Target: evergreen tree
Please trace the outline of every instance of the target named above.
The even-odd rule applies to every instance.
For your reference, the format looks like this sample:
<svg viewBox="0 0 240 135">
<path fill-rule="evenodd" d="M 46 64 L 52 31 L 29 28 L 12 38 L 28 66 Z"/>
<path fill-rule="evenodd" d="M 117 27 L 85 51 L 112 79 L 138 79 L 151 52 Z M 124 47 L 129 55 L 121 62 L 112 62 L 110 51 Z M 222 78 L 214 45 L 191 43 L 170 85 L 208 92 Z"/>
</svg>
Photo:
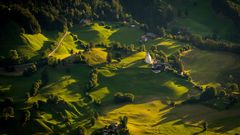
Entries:
<svg viewBox="0 0 240 135">
<path fill-rule="evenodd" d="M 22 121 L 21 119 L 22 122 L 23 127 L 29 120 L 30 122 L 30 111 L 27 110 L 23 112 Z"/>
<path fill-rule="evenodd" d="M 127 128 L 128 117 L 127 116 L 124 116 L 119 118 L 120 120 L 120 126 L 123 128 Z"/>
<path fill-rule="evenodd" d="M 145 52 L 146 50 L 146 48 L 144 44 L 142 45 L 141 46 L 140 51 L 141 51 Z"/>
<path fill-rule="evenodd" d="M 78 126 L 77 131 L 77 135 L 86 135 L 87 134 L 86 129 L 86 128 L 82 126 Z"/>
<path fill-rule="evenodd" d="M 91 116 L 90 121 L 91 126 L 94 126 L 95 124 L 96 119 L 93 117 L 92 118 Z"/>
<path fill-rule="evenodd" d="M 14 108 L 12 107 L 7 107 L 3 109 L 3 114 L 2 112 L 4 120 L 8 120 L 10 117 L 14 117 Z"/>
<path fill-rule="evenodd" d="M 93 69 L 90 73 L 89 77 L 89 81 L 87 87 L 88 90 L 90 90 L 98 85 L 98 71 L 95 69 Z"/>
<path fill-rule="evenodd" d="M 108 63 L 111 63 L 112 61 L 112 56 L 111 52 L 108 52 L 107 57 L 106 59 Z"/>
<path fill-rule="evenodd" d="M 132 53 L 135 49 L 135 45 L 133 44 L 132 44 L 131 43 L 129 51 L 130 50 Z"/>
<path fill-rule="evenodd" d="M 18 64 L 19 62 L 19 56 L 17 51 L 15 50 L 10 50 L 8 54 L 9 62 L 12 64 Z"/>
<path fill-rule="evenodd" d="M 161 37 L 165 37 L 166 36 L 166 32 L 164 28 L 165 27 L 161 27 L 159 30 L 159 34 Z"/>
<path fill-rule="evenodd" d="M 208 128 L 208 124 L 205 120 L 205 122 L 203 122 L 203 131 L 206 131 Z"/>
<path fill-rule="evenodd" d="M 200 100 L 204 101 L 212 99 L 216 97 L 217 96 L 217 92 L 216 88 L 207 86 L 205 90 L 200 96 Z"/>
<path fill-rule="evenodd" d="M 33 83 L 33 84 L 30 92 L 31 96 L 36 96 L 40 87 L 41 87 L 42 83 L 42 81 L 40 80 L 38 80 Z"/>
</svg>

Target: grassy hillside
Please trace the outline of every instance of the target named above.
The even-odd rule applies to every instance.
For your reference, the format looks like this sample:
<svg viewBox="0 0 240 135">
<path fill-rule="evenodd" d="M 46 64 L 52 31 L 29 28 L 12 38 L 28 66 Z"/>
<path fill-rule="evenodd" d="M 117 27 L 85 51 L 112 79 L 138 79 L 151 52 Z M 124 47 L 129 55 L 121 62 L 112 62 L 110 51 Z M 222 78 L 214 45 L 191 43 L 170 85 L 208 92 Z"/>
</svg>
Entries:
<svg viewBox="0 0 240 135">
<path fill-rule="evenodd" d="M 113 41 L 115 41 L 120 42 L 120 43 L 129 45 L 130 44 L 137 44 L 143 33 L 144 32 L 137 27 L 133 28 L 129 26 L 122 26 L 118 28 L 110 28 L 118 24 L 108 24 L 104 26 L 101 26 L 97 23 L 95 23 L 88 26 L 75 26 L 69 30 L 72 32 L 72 33 L 77 35 L 79 39 L 85 42 L 86 43 L 92 42 L 97 43 L 103 43 L 108 44 Z M 107 25 L 108 27 L 109 25 L 110 29 L 106 28 Z"/>
<path fill-rule="evenodd" d="M 171 3 L 175 6 L 176 14 L 181 14 L 181 16 L 178 16 L 176 20 L 172 22 L 170 26 L 173 27 L 177 26 L 178 27 L 182 27 L 187 28 L 190 32 L 203 35 L 204 36 L 212 35 L 214 32 L 218 34 L 221 38 L 226 39 L 228 39 L 230 35 L 237 34 L 237 29 L 236 29 L 233 21 L 229 18 L 220 14 L 216 14 L 211 5 L 211 1 L 208 0 L 196 1 L 194 5 L 194 1 L 186 0 L 188 1 L 182 0 L 179 1 L 173 2 Z M 187 11 L 188 16 L 184 15 L 187 9 Z M 182 13 L 177 13 L 180 12 Z"/>
<path fill-rule="evenodd" d="M 236 133 L 240 131 L 239 125 L 238 110 L 234 110 L 227 112 L 228 111 L 219 112 L 213 109 L 211 109 L 201 105 L 181 105 L 173 109 L 169 107 L 164 103 L 159 100 L 151 99 L 143 103 L 124 105 L 112 108 L 105 108 L 106 114 L 100 117 L 97 124 L 95 128 L 102 125 L 111 123 L 113 121 L 117 121 L 119 116 L 125 115 L 129 117 L 129 122 L 128 127 L 130 130 L 130 134 L 137 134 L 146 135 L 161 134 L 176 135 L 174 134 L 183 135 L 190 135 L 194 134 L 205 135 L 205 134 L 210 135 L 230 135 Z M 206 132 L 202 132 L 202 127 L 201 123 L 204 121 L 208 121 L 210 129 Z M 230 124 L 233 119 L 235 123 Z M 227 125 L 225 126 L 219 126 L 221 125 Z"/>
<path fill-rule="evenodd" d="M 77 35 L 79 39 L 85 41 L 87 43 L 91 42 L 98 43 L 104 43 L 108 44 L 110 42 L 108 38 L 116 31 L 114 30 L 113 30 L 105 28 L 105 26 L 101 26 L 97 23 L 93 23 L 95 24 L 92 24 L 88 26 L 77 26 L 77 25 L 70 29 L 70 30 L 72 33 Z"/>
<path fill-rule="evenodd" d="M 22 0 L 9 2 L 5 0 L 0 5 L 1 14 L 5 20 L 1 22 L 0 43 L 0 56 L 7 56 L 10 49 L 17 50 L 20 58 L 14 52 L 7 58 L 0 57 L 0 134 L 47 134 L 88 135 L 115 122 L 121 123 L 119 127 L 125 130 L 129 129 L 130 135 L 234 135 L 240 131 L 240 56 L 233 40 L 239 32 L 230 17 L 215 13 L 210 0 L 106 0 L 83 1 L 79 0 L 63 1 L 29 1 L 24 3 Z M 147 51 L 158 60 L 157 69 L 152 65 L 145 62 Z M 125 129 L 124 121 L 119 121 L 120 116 L 127 116 L 128 121 Z M 146 42 L 140 42 L 141 37 L 147 38 Z M 81 134 L 80 129 L 85 129 L 87 134 Z M 36 68 L 28 65 L 35 62 Z M 22 59 L 25 64 L 20 64 Z M 156 70 L 162 71 L 155 74 Z M 207 121 L 207 126 L 202 125 Z M 214 38 L 210 40 L 205 37 Z"/>
<path fill-rule="evenodd" d="M 22 46 L 18 48 L 19 53 L 24 56 L 26 56 L 30 58 L 31 58 L 35 57 L 40 58 L 44 51 L 48 48 L 50 48 L 50 45 L 51 43 L 47 37 L 46 37 L 42 34 L 33 34 L 35 35 L 27 34 L 22 34 L 21 37 L 25 44 L 25 45 Z"/>
<path fill-rule="evenodd" d="M 103 101 L 109 102 L 113 102 L 112 101 L 108 101 L 113 98 L 114 93 L 118 92 L 119 91 L 124 92 L 128 92 L 132 93 L 136 95 L 136 100 L 141 99 L 148 98 L 154 96 L 152 97 L 178 98 L 182 96 L 192 89 L 192 88 L 191 84 L 179 78 L 175 77 L 175 75 L 169 74 L 168 73 L 154 74 L 148 69 L 127 68 L 129 69 L 125 69 L 118 72 L 114 75 L 110 77 L 105 77 L 100 80 L 100 84 L 93 93 L 95 95 L 106 95 L 106 100 L 103 96 Z M 105 94 L 101 94 L 101 92 L 105 92 Z"/>
<path fill-rule="evenodd" d="M 74 53 L 79 52 L 78 45 L 74 42 L 76 42 L 72 36 L 70 32 L 69 31 L 61 43 L 60 46 L 53 55 L 55 57 L 59 59 L 64 59 L 70 56 L 71 56 L 71 50 Z M 61 33 L 61 37 L 60 35 L 56 40 L 58 44 L 60 42 L 58 41 L 62 38 L 63 38 Z M 55 46 L 56 48 L 56 45 Z"/>
<path fill-rule="evenodd" d="M 201 84 L 209 83 L 212 82 L 216 83 L 217 82 L 228 82 L 230 81 L 239 82 L 240 57 L 238 55 L 229 53 L 221 52 L 204 51 L 204 50 L 195 49 L 183 56 L 182 59 L 184 63 L 185 69 L 189 71 L 193 79 Z"/>
<path fill-rule="evenodd" d="M 152 46 L 156 46 L 161 50 L 167 54 L 169 56 L 173 55 L 175 53 L 181 48 L 185 45 L 187 44 L 185 43 L 183 43 L 176 40 L 163 38 L 156 38 L 156 39 L 148 41 L 146 44 L 146 46 L 149 50 L 151 47 Z"/>
<path fill-rule="evenodd" d="M 126 26 L 124 27 L 120 27 L 120 28 L 116 30 L 116 32 L 111 35 L 110 39 L 111 41 L 115 41 L 119 42 L 123 44 L 137 44 L 143 34 L 144 34 L 143 31 L 138 28 L 131 28 L 129 25 L 128 27 Z"/>
<path fill-rule="evenodd" d="M 147 135 L 158 134 L 178 135 L 207 134 L 211 135 L 224 134 L 232 134 L 240 132 L 239 108 L 237 107 L 227 110 L 221 112 L 201 104 L 181 104 L 181 102 L 192 96 L 199 96 L 200 92 L 191 81 L 172 72 L 163 72 L 156 74 L 151 71 L 150 65 L 143 63 L 147 52 L 142 52 L 135 50 L 127 52 L 121 52 L 121 61 L 117 62 L 114 58 L 112 63 L 106 63 L 107 53 L 107 47 L 95 47 L 86 52 L 82 50 L 78 41 L 87 44 L 91 42 L 96 44 L 101 43 L 108 45 L 116 41 L 128 45 L 132 44 L 139 45 L 139 40 L 144 33 L 139 27 L 121 26 L 117 23 L 108 23 L 102 26 L 98 23 L 94 23 L 86 26 L 74 25 L 69 31 L 56 51 L 52 56 L 67 61 L 79 56 L 74 53 L 81 51 L 86 60 L 89 65 L 69 63 L 67 64 L 60 64 L 54 67 L 46 65 L 39 68 L 37 73 L 27 77 L 10 77 L 0 76 L 0 96 L 2 100 L 5 97 L 13 97 L 15 104 L 16 117 L 21 116 L 21 111 L 26 109 L 30 110 L 32 119 L 24 129 L 13 124 L 19 133 L 28 134 L 40 133 L 49 134 L 57 133 L 70 134 L 76 134 L 78 126 L 85 126 L 88 130 L 88 135 L 95 130 L 113 122 L 116 122 L 120 116 L 125 116 L 129 117 L 128 128 L 131 134 Z M 186 71 L 189 72 L 193 80 L 199 84 L 215 84 L 221 82 L 239 82 L 240 57 L 236 54 L 209 51 L 205 51 L 194 48 L 181 57 Z M 195 6 L 185 5 L 177 2 L 176 7 L 184 9 L 188 6 L 189 15 L 184 17 L 178 17 L 174 23 L 170 24 L 170 28 L 175 26 L 188 27 L 191 32 L 206 35 L 211 35 L 216 28 L 222 37 L 234 32 L 234 26 L 231 21 L 214 13 L 210 6 L 210 2 L 204 0 Z M 44 31 L 43 34 L 18 34 L 20 40 L 5 42 L 11 46 L 4 48 L 4 51 L 12 48 L 16 49 L 21 53 L 35 60 L 39 59 L 43 53 L 50 52 L 57 46 L 57 42 L 61 40 L 63 33 L 56 34 L 56 31 Z M 152 46 L 157 46 L 158 50 L 164 51 L 169 57 L 177 53 L 180 49 L 189 44 L 168 38 L 162 37 L 145 42 L 146 50 L 150 50 Z M 40 88 L 38 94 L 25 101 L 26 95 L 31 89 L 33 83 L 37 80 L 42 78 L 42 71 L 48 71 L 48 83 L 44 86 Z M 118 92 L 134 94 L 134 102 L 130 103 L 118 104 L 114 102 L 114 95 Z M 90 90 L 86 89 L 89 82 L 89 73 L 92 69 L 92 67 L 96 67 L 99 72 L 97 86 Z M 203 121 L 209 122 L 209 128 L 207 132 L 202 132 L 202 125 Z M 96 112 L 99 116 L 93 127 L 91 121 Z M 40 102 L 40 107 L 37 109 L 29 109 L 36 102 Z M 5 128 L 0 133 L 14 133 L 9 128 Z M 173 101 L 177 104 L 174 108 L 168 105 Z M 16 35 L 13 30 L 8 32 L 16 37 Z M 226 25 L 227 29 L 217 29 Z M 17 42 L 21 42 L 20 46 L 15 46 Z M 100 105 L 96 104 L 95 101 L 99 101 Z M 203 13 L 200 9 L 206 9 Z M 214 21 L 209 21 L 209 17 Z M 52 102 L 57 99 L 56 103 Z"/>
<path fill-rule="evenodd" d="M 42 69 L 32 76 L 26 77 L 17 77 L 13 78 L 9 77 L 1 77 L 0 87 L 1 93 L 4 89 L 4 97 L 13 97 L 15 104 L 16 118 L 22 114 L 18 110 L 27 109 L 34 103 L 38 101 L 47 102 L 50 95 L 54 95 L 58 97 L 62 101 L 57 104 L 41 104 L 39 109 L 32 112 L 31 113 L 32 118 L 35 118 L 28 124 L 23 131 L 21 126 L 15 128 L 15 131 L 10 131 L 6 129 L 0 131 L 2 133 L 7 130 L 8 133 L 13 133 L 17 131 L 20 133 L 26 133 L 26 131 L 29 133 L 56 133 L 61 131 L 64 133 L 69 133 L 69 123 L 63 121 L 67 118 L 70 122 L 74 130 L 77 126 L 86 124 L 89 122 L 88 115 L 88 111 L 92 111 L 88 108 L 85 108 L 87 104 L 84 102 L 84 98 L 82 96 L 84 88 L 85 89 L 88 78 L 89 67 L 84 65 L 71 65 L 69 66 L 59 66 L 55 68 L 50 67 L 46 67 L 49 74 L 49 80 L 48 84 L 40 89 L 38 95 L 34 97 L 29 98 L 27 102 L 24 103 L 26 93 L 30 91 L 31 88 L 34 81 L 41 79 L 41 75 Z M 76 133 L 71 130 L 72 134 Z"/>
<path fill-rule="evenodd" d="M 101 64 L 106 62 L 106 60 L 107 54 L 106 49 L 102 48 L 94 48 L 88 52 L 84 53 L 84 55 L 86 58 L 88 63 L 91 65 Z"/>
<path fill-rule="evenodd" d="M 40 71 L 32 76 L 28 77 L 10 77 L 0 76 L 0 80 L 1 80 L 0 84 L 1 88 L 0 90 L 4 90 L 6 92 L 6 96 L 13 97 L 13 98 L 16 102 L 23 101 L 26 93 L 30 91 L 31 87 L 33 82 L 40 78 Z M 28 82 L 27 84 L 25 83 Z"/>
<path fill-rule="evenodd" d="M 38 95 L 29 99 L 25 104 L 20 103 L 24 100 L 26 92 L 29 92 L 34 81 L 41 78 L 42 68 L 34 76 L 13 78 L 11 77 L 1 77 L 0 90 L 7 91 L 4 96 L 11 96 L 18 105 L 17 109 L 22 109 L 27 107 L 38 100 L 46 102 L 50 95 L 56 95 L 63 101 L 56 105 L 52 104 L 43 104 L 37 118 L 33 120 L 25 131 L 32 133 L 40 132 L 45 133 L 60 132 L 68 134 L 75 134 L 76 128 L 80 125 L 89 125 L 90 119 L 91 109 L 96 109 L 101 115 L 94 126 L 89 129 L 89 133 L 96 129 L 111 123 L 117 121 L 119 116 L 127 115 L 129 119 L 128 127 L 131 134 L 177 134 L 188 135 L 196 133 L 203 134 L 201 124 L 204 120 L 209 122 L 209 129 L 206 133 L 211 135 L 220 134 L 232 134 L 239 131 L 238 110 L 232 110 L 223 112 L 219 112 L 203 105 L 180 105 L 174 108 L 169 108 L 168 104 L 172 101 L 179 103 L 190 95 L 197 95 L 201 92 L 192 86 L 194 85 L 187 80 L 178 76 L 174 73 L 164 72 L 156 74 L 151 71 L 148 65 L 143 62 L 147 52 L 135 52 L 122 59 L 120 63 L 114 62 L 106 65 L 106 59 L 107 53 L 105 48 L 95 48 L 83 54 L 91 65 L 97 65 L 99 72 L 99 85 L 89 93 L 92 98 L 101 101 L 101 107 L 93 106 L 91 102 L 85 102 L 87 101 L 83 94 L 87 84 L 89 75 L 90 66 L 78 64 L 74 65 L 60 65 L 56 67 L 46 67 L 49 74 L 49 83 L 45 86 L 41 88 Z M 204 51 L 195 49 L 182 57 L 186 69 L 191 71 L 193 79 L 200 82 L 214 82 L 213 80 L 219 81 L 218 77 L 227 71 L 231 72 L 237 68 L 234 64 L 239 64 L 236 55 L 220 52 Z M 146 42 L 146 48 L 149 49 L 154 45 L 161 49 L 170 57 L 186 44 L 175 40 L 160 38 Z M 70 56 L 71 49 L 75 52 L 80 51 L 76 42 L 69 31 L 61 46 L 53 56 L 64 59 Z M 42 44 L 50 39 L 40 34 L 36 35 L 32 35 L 22 34 L 27 42 L 28 40 L 29 48 L 37 52 L 43 48 Z M 135 94 L 135 99 L 134 103 L 128 104 L 117 104 L 113 102 L 113 97 L 116 92 L 131 93 Z M 63 122 L 67 117 L 71 123 L 71 129 L 69 129 L 69 122 Z M 236 121 L 234 125 L 229 124 L 233 119 Z M 225 127 L 218 127 L 223 124 Z M 224 80 L 227 78 L 220 78 Z"/>
<path fill-rule="evenodd" d="M 13 22 L 8 22 L 10 23 L 5 25 L 7 26 L 3 26 L 4 35 L 1 35 L 1 47 L 0 52 L 2 56 L 7 56 L 9 50 L 13 49 L 17 50 L 20 55 L 23 56 L 28 57 L 29 59 L 33 58 L 36 59 L 40 58 L 42 54 L 46 49 L 50 48 L 50 46 L 54 39 L 50 39 L 44 35 L 40 33 L 38 34 L 26 34 L 22 33 L 18 25 Z"/>
</svg>

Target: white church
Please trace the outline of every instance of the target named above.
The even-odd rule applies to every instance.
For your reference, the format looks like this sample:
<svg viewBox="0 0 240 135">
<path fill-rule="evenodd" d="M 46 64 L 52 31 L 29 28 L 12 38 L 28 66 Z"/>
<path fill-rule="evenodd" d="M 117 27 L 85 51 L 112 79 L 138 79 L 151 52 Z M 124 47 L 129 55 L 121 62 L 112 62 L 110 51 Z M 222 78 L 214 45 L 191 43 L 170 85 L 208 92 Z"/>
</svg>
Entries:
<svg viewBox="0 0 240 135">
<path fill-rule="evenodd" d="M 159 73 L 163 71 L 167 71 L 166 70 L 171 68 L 171 65 L 168 63 L 164 63 L 159 60 L 153 59 L 152 58 L 149 52 L 147 52 L 145 59 L 145 63 L 150 64 L 152 67 L 151 68 L 154 73 Z"/>
</svg>

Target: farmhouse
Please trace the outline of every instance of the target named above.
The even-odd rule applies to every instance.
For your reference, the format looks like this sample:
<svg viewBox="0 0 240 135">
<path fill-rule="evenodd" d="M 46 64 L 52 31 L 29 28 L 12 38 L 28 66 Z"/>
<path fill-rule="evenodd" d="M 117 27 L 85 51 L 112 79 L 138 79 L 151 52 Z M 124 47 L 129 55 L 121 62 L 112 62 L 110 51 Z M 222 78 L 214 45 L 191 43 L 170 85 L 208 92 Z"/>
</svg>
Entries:
<svg viewBox="0 0 240 135">
<path fill-rule="evenodd" d="M 87 25 L 91 23 L 91 20 L 89 19 L 81 19 L 79 22 L 79 24 L 84 25 L 86 24 Z"/>
<path fill-rule="evenodd" d="M 156 34 L 152 33 L 146 33 L 146 34 L 141 36 L 140 42 L 146 42 L 151 39 L 154 39 L 158 36 Z"/>
</svg>

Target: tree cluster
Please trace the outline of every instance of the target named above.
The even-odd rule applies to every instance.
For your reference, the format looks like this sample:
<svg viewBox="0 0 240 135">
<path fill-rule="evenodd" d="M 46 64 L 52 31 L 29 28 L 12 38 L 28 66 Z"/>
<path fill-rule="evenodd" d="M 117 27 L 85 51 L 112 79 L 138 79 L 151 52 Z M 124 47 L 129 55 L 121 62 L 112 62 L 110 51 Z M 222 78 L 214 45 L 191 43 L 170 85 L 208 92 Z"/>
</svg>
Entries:
<svg viewBox="0 0 240 135">
<path fill-rule="evenodd" d="M 124 93 L 118 92 L 114 94 L 114 99 L 115 103 L 121 103 L 130 102 L 134 102 L 134 95 L 131 93 Z"/>
<path fill-rule="evenodd" d="M 92 134 L 93 135 L 129 135 L 130 133 L 129 134 L 129 129 L 127 128 L 128 118 L 129 117 L 125 116 L 121 117 L 123 116 L 119 117 L 119 124 L 115 123 L 113 123 L 109 125 L 107 125 L 103 128 L 95 130 Z"/>
<path fill-rule="evenodd" d="M 1 104 L 0 109 L 1 107 L 2 112 L 2 116 L 3 120 L 7 121 L 8 120 L 12 118 L 14 118 L 14 105 L 13 98 L 9 97 L 10 98 L 6 98 L 2 101 L 4 102 L 0 102 Z"/>
<path fill-rule="evenodd" d="M 164 1 L 150 0 L 135 0 L 125 1 L 123 0 L 122 2 L 124 7 L 125 7 L 133 17 L 134 18 L 140 22 L 146 24 L 145 27 L 146 30 L 150 30 L 156 32 L 157 34 L 158 30 L 156 27 L 166 27 L 169 22 L 174 19 L 174 13 L 172 5 Z"/>
<path fill-rule="evenodd" d="M 39 91 L 40 87 L 41 89 L 42 84 L 42 80 L 38 80 L 34 82 L 30 91 L 30 94 L 32 97 L 37 95 Z"/>
<path fill-rule="evenodd" d="M 177 35 L 171 36 L 171 38 L 182 41 L 183 42 L 191 43 L 193 45 L 198 48 L 206 50 L 223 51 L 225 51 L 239 54 L 240 52 L 240 46 L 238 44 L 230 42 L 219 40 L 215 40 L 212 38 L 204 37 L 204 39 L 201 35 L 188 33 L 182 33 Z"/>
<path fill-rule="evenodd" d="M 234 0 L 212 0 L 212 5 L 216 12 L 218 13 L 222 13 L 227 16 L 231 17 L 231 18 L 235 23 L 238 27 L 240 30 L 240 15 L 239 17 L 240 13 L 240 5 L 238 1 Z"/>
<path fill-rule="evenodd" d="M 58 0 L 46 1 L 24 0 L 14 0 L 10 1 L 6 0 L 1 1 L 0 12 L 4 19 L 2 23 L 8 23 L 9 19 L 13 21 L 20 25 L 20 27 L 24 29 L 26 33 L 31 33 L 29 34 L 37 33 L 41 32 L 41 28 L 49 30 L 63 29 L 67 26 L 68 27 L 73 25 L 71 24 L 78 24 L 84 22 L 84 19 L 95 20 L 104 20 L 111 21 L 122 20 L 125 16 L 122 5 L 119 0 L 113 0 L 109 1 L 101 0 L 94 0 L 90 1 L 84 0 L 74 0 L 68 1 Z"/>
<path fill-rule="evenodd" d="M 90 71 L 88 84 L 87 87 L 88 92 L 89 91 L 98 85 L 98 73 L 97 69 L 94 69 Z"/>
<path fill-rule="evenodd" d="M 25 68 L 23 74 L 24 76 L 28 76 L 36 72 L 37 72 L 37 66 L 35 64 L 31 64 L 29 67 Z"/>
</svg>

